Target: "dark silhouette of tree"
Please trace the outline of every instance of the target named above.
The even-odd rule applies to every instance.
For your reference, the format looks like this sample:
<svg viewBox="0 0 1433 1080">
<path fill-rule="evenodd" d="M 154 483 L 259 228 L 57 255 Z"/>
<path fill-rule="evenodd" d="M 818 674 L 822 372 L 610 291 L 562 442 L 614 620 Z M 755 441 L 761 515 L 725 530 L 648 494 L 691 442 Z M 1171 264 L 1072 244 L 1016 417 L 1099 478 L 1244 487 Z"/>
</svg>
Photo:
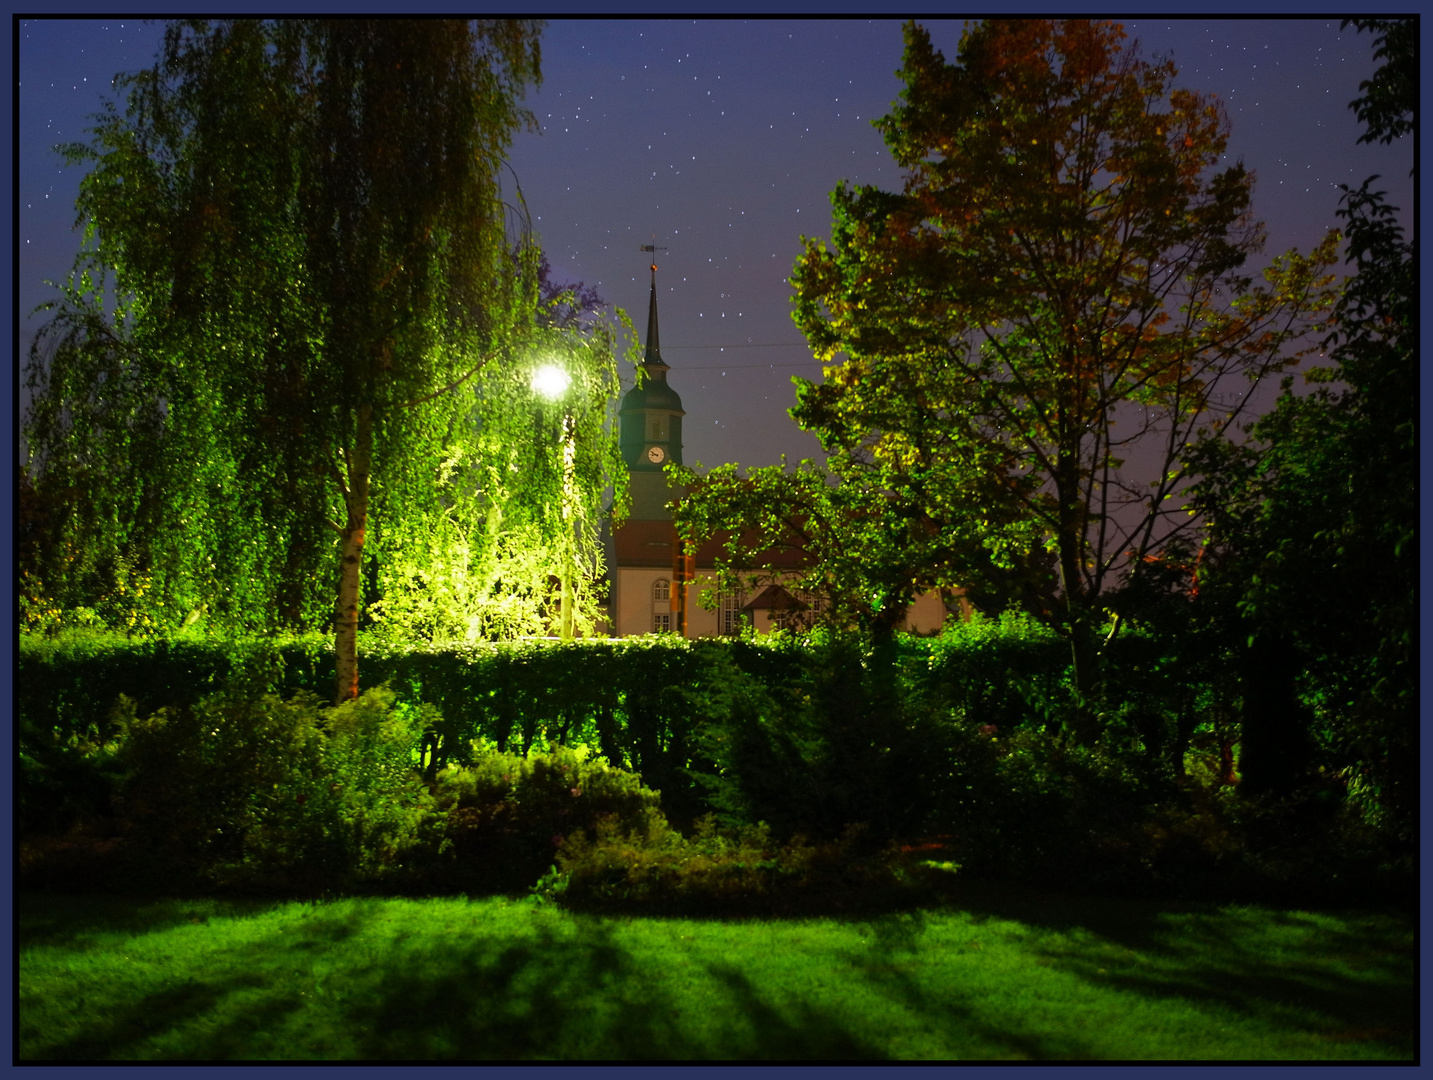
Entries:
<svg viewBox="0 0 1433 1080">
<path fill-rule="evenodd" d="M 1183 448 L 1201 432 L 1230 431 L 1258 381 L 1295 363 L 1333 301 L 1326 268 L 1335 255 L 1333 234 L 1308 257 L 1292 252 L 1273 260 L 1259 281 L 1243 269 L 1264 238 L 1249 216 L 1251 177 L 1239 163 L 1217 171 L 1229 128 L 1218 100 L 1175 88 L 1172 62 L 1143 60 L 1117 25 L 1079 20 L 991 20 L 968 29 L 950 65 L 915 24 L 907 26 L 901 102 L 877 124 L 907 177 L 901 192 L 837 186 L 831 246 L 809 239 L 793 273 L 796 322 L 828 369 L 823 384 L 799 383 L 795 419 L 819 436 L 840 482 L 887 494 L 893 504 L 951 538 L 941 584 L 993 578 L 992 567 L 1033 579 L 1032 551 L 1044 546 L 1054 555 L 1056 575 L 1040 582 L 1038 607 L 1069 638 L 1079 691 L 1088 698 L 1097 687 L 1110 590 L 1142 573 L 1148 556 L 1194 526 L 1183 505 L 1192 476 L 1182 465 Z"/>
<path fill-rule="evenodd" d="M 1201 444 L 1193 460 L 1209 477 L 1195 494 L 1213 525 L 1211 543 L 1221 554 L 1209 586 L 1229 592 L 1244 688 L 1242 769 L 1246 791 L 1286 794 L 1301 782 L 1312 755 L 1320 751 L 1340 768 L 1354 800 L 1370 817 L 1411 837 L 1417 811 L 1416 732 L 1418 300 L 1416 249 L 1372 176 L 1357 188 L 1345 188 L 1339 209 L 1356 273 L 1347 281 L 1327 344 L 1332 365 L 1307 373 L 1315 392 L 1297 395 L 1289 379 L 1274 410 L 1254 424 L 1247 444 Z M 1368 127 L 1361 141 L 1391 141 L 1416 131 L 1416 24 L 1414 20 L 1349 20 L 1375 36 L 1375 57 L 1385 60 L 1351 106 Z"/>
</svg>

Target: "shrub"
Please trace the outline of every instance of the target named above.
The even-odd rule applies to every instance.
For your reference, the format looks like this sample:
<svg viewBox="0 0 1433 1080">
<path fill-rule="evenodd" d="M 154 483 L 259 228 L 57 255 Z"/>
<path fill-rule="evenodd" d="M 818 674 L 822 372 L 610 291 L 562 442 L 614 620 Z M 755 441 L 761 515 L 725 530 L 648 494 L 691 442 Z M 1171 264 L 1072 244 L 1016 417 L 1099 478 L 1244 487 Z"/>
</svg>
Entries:
<svg viewBox="0 0 1433 1080">
<path fill-rule="evenodd" d="M 772 635 L 762 640 L 530 642 L 404 649 L 392 643 L 364 652 L 364 672 L 394 686 L 333 710 L 311 692 L 331 684 L 331 660 L 318 639 L 240 645 L 199 639 L 126 641 L 109 635 L 22 636 L 16 689 L 16 810 L 24 876 L 56 885 L 178 883 L 281 889 L 405 888 L 521 891 L 540 878 L 578 830 L 638 897 L 771 895 L 767 880 L 791 883 L 794 853 L 838 848 L 851 825 L 864 825 L 865 848 L 840 856 L 851 867 L 890 842 L 946 833 L 967 872 L 1092 891 L 1147 889 L 1211 897 L 1282 890 L 1296 896 L 1321 877 L 1349 882 L 1411 880 L 1413 857 L 1388 822 L 1357 819 L 1371 776 L 1348 776 L 1332 755 L 1306 789 L 1281 802 L 1248 798 L 1235 787 L 1238 729 L 1225 687 L 1191 677 L 1159 638 L 1130 632 L 1118 639 L 1103 693 L 1090 701 L 1105 729 L 1095 746 L 1073 746 L 1062 735 L 1072 699 L 1062 644 L 1047 631 L 1013 617 L 962 624 L 936 639 L 900 639 L 880 652 L 854 634 Z M 640 874 L 614 854 L 631 834 L 644 836 Z M 724 832 L 682 840 L 705 813 L 715 813 Z M 642 825 L 660 805 L 662 829 Z"/>
<path fill-rule="evenodd" d="M 847 827 L 860 824 L 882 840 L 926 832 L 952 766 L 943 717 L 914 691 L 892 692 L 883 685 L 885 658 L 874 656 L 858 637 L 815 634 L 808 641 L 792 638 L 766 651 L 735 654 L 727 649 L 712 654 L 702 682 L 706 690 L 698 744 L 712 768 L 693 770 L 723 824 L 734 828 L 766 821 L 782 839 L 801 833 L 826 841 L 840 835 Z"/>
<path fill-rule="evenodd" d="M 1152 807 L 1161 799 L 1174 795 L 1143 756 L 1126 748 L 1103 745 L 1080 748 L 1039 728 L 983 736 L 966 728 L 962 732 L 963 785 L 952 785 L 944 824 L 957 838 L 958 858 L 972 873 L 1009 877 L 1034 885 L 1088 889 L 1125 888 L 1139 876 L 1140 854 L 1137 839 Z M 979 738 L 987 744 L 983 749 L 971 744 Z"/>
<path fill-rule="evenodd" d="M 1180 799 L 1153 806 L 1143 827 L 1142 855 L 1151 887 L 1163 893 L 1218 902 L 1249 901 L 1290 905 L 1367 903 L 1371 898 L 1381 904 L 1416 903 L 1417 867 L 1395 838 L 1366 824 L 1354 808 L 1345 803 L 1336 777 L 1326 777 L 1324 785 L 1285 798 L 1240 796 L 1234 788 L 1189 786 Z"/>
<path fill-rule="evenodd" d="M 630 911 L 670 914 L 772 914 L 832 912 L 913 904 L 928 896 L 919 869 L 896 849 L 874 845 L 867 831 L 855 826 L 836 839 L 813 844 L 800 837 L 779 845 L 764 824 L 722 831 L 712 815 L 699 820 L 690 839 L 671 828 L 659 811 L 650 808 L 636 825 L 625 826 L 614 818 L 604 818 L 591 833 L 579 831 L 566 838 L 558 854 L 556 873 L 543 880 L 541 894 L 574 909 L 611 912 Z"/>
<path fill-rule="evenodd" d="M 342 705 L 322 709 L 313 695 L 300 691 L 288 704 L 294 736 L 315 728 L 317 757 L 298 755 L 286 783 L 258 789 L 249 806 L 255 826 L 246 833 L 243 870 L 283 876 L 321 877 L 326 887 L 335 888 L 357 882 L 372 882 L 402 875 L 406 861 L 419 858 L 441 836 L 441 816 L 429 791 L 416 771 L 416 751 L 424 732 L 440 718 L 431 706 L 400 703 L 388 688 L 375 688 Z"/>
<path fill-rule="evenodd" d="M 432 799 L 414 770 L 414 752 L 423 730 L 435 720 L 431 709 L 398 704 L 390 691 L 379 687 L 338 708 L 324 707 L 316 696 L 301 691 L 286 701 L 261 689 L 266 673 L 251 666 L 233 673 L 222 692 L 141 717 L 132 699 L 121 696 L 107 723 L 112 737 L 90 755 L 104 764 L 114 783 L 113 821 L 107 830 L 90 823 L 91 833 L 118 832 L 125 838 L 109 874 L 91 884 L 166 888 L 208 886 L 293 890 L 336 889 L 393 875 L 407 856 L 432 839 L 436 822 Z"/>
<path fill-rule="evenodd" d="M 115 792 L 110 757 L 100 743 L 99 724 L 66 733 L 54 728 L 42 728 L 22 716 L 16 718 L 16 767 L 14 777 L 15 830 L 19 836 L 60 835 L 108 813 Z"/>
<path fill-rule="evenodd" d="M 446 815 L 444 857 L 431 866 L 432 882 L 473 891 L 515 891 L 529 888 L 551 865 L 564 838 L 575 831 L 592 828 L 603 818 L 631 827 L 660 806 L 660 794 L 644 786 L 640 777 L 590 754 L 586 748 L 555 747 L 549 752 L 525 757 L 480 743 L 474 748 L 471 765 L 445 768 L 437 776 L 434 791 L 436 807 Z"/>
</svg>

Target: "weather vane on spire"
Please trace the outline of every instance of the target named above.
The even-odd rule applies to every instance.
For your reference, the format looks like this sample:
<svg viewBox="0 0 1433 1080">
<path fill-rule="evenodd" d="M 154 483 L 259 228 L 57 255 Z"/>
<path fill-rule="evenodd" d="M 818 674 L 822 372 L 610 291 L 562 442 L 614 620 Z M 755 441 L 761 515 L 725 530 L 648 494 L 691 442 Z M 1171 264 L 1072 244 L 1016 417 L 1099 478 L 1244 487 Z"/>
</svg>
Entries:
<svg viewBox="0 0 1433 1080">
<path fill-rule="evenodd" d="M 666 251 L 667 247 L 660 247 L 652 244 L 640 246 L 640 250 L 644 252 L 653 254 L 653 261 L 650 268 L 654 274 L 657 268 L 655 261 L 655 251 Z M 655 233 L 652 238 L 655 239 Z"/>
</svg>

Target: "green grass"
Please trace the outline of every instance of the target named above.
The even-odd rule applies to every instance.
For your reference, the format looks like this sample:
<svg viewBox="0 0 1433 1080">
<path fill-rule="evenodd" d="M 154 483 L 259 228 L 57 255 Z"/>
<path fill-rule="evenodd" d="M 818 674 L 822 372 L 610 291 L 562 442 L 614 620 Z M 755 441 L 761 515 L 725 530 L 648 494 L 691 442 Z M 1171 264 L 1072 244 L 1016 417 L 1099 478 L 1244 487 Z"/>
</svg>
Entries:
<svg viewBox="0 0 1433 1080">
<path fill-rule="evenodd" d="M 918 1059 L 1413 1060 L 1418 1026 L 1412 919 L 1401 915 L 1336 915 L 1252 908 L 1208 908 L 1042 895 L 973 884 L 961 888 L 953 906 L 874 918 L 728 921 L 598 918 L 507 899 L 347 899 L 322 903 L 130 899 L 22 893 L 17 899 L 20 1059 L 206 1060 L 319 1059 Z"/>
</svg>

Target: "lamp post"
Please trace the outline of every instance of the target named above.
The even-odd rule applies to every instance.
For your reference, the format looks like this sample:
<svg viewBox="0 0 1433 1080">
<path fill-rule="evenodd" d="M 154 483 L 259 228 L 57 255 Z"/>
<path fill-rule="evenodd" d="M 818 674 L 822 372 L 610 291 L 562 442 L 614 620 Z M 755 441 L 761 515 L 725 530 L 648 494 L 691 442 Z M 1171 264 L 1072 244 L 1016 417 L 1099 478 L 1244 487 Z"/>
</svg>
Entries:
<svg viewBox="0 0 1433 1080">
<path fill-rule="evenodd" d="M 561 564 L 561 593 L 560 638 L 564 643 L 573 640 L 574 615 L 573 572 L 574 556 L 572 534 L 573 493 L 575 466 L 575 432 L 570 406 L 564 410 L 562 447 L 563 461 L 563 482 L 561 506 L 563 533 Z M 556 401 L 564 397 L 571 384 L 571 377 L 560 366 L 550 364 L 539 367 L 532 375 L 531 385 L 534 392 L 550 401 Z"/>
</svg>

